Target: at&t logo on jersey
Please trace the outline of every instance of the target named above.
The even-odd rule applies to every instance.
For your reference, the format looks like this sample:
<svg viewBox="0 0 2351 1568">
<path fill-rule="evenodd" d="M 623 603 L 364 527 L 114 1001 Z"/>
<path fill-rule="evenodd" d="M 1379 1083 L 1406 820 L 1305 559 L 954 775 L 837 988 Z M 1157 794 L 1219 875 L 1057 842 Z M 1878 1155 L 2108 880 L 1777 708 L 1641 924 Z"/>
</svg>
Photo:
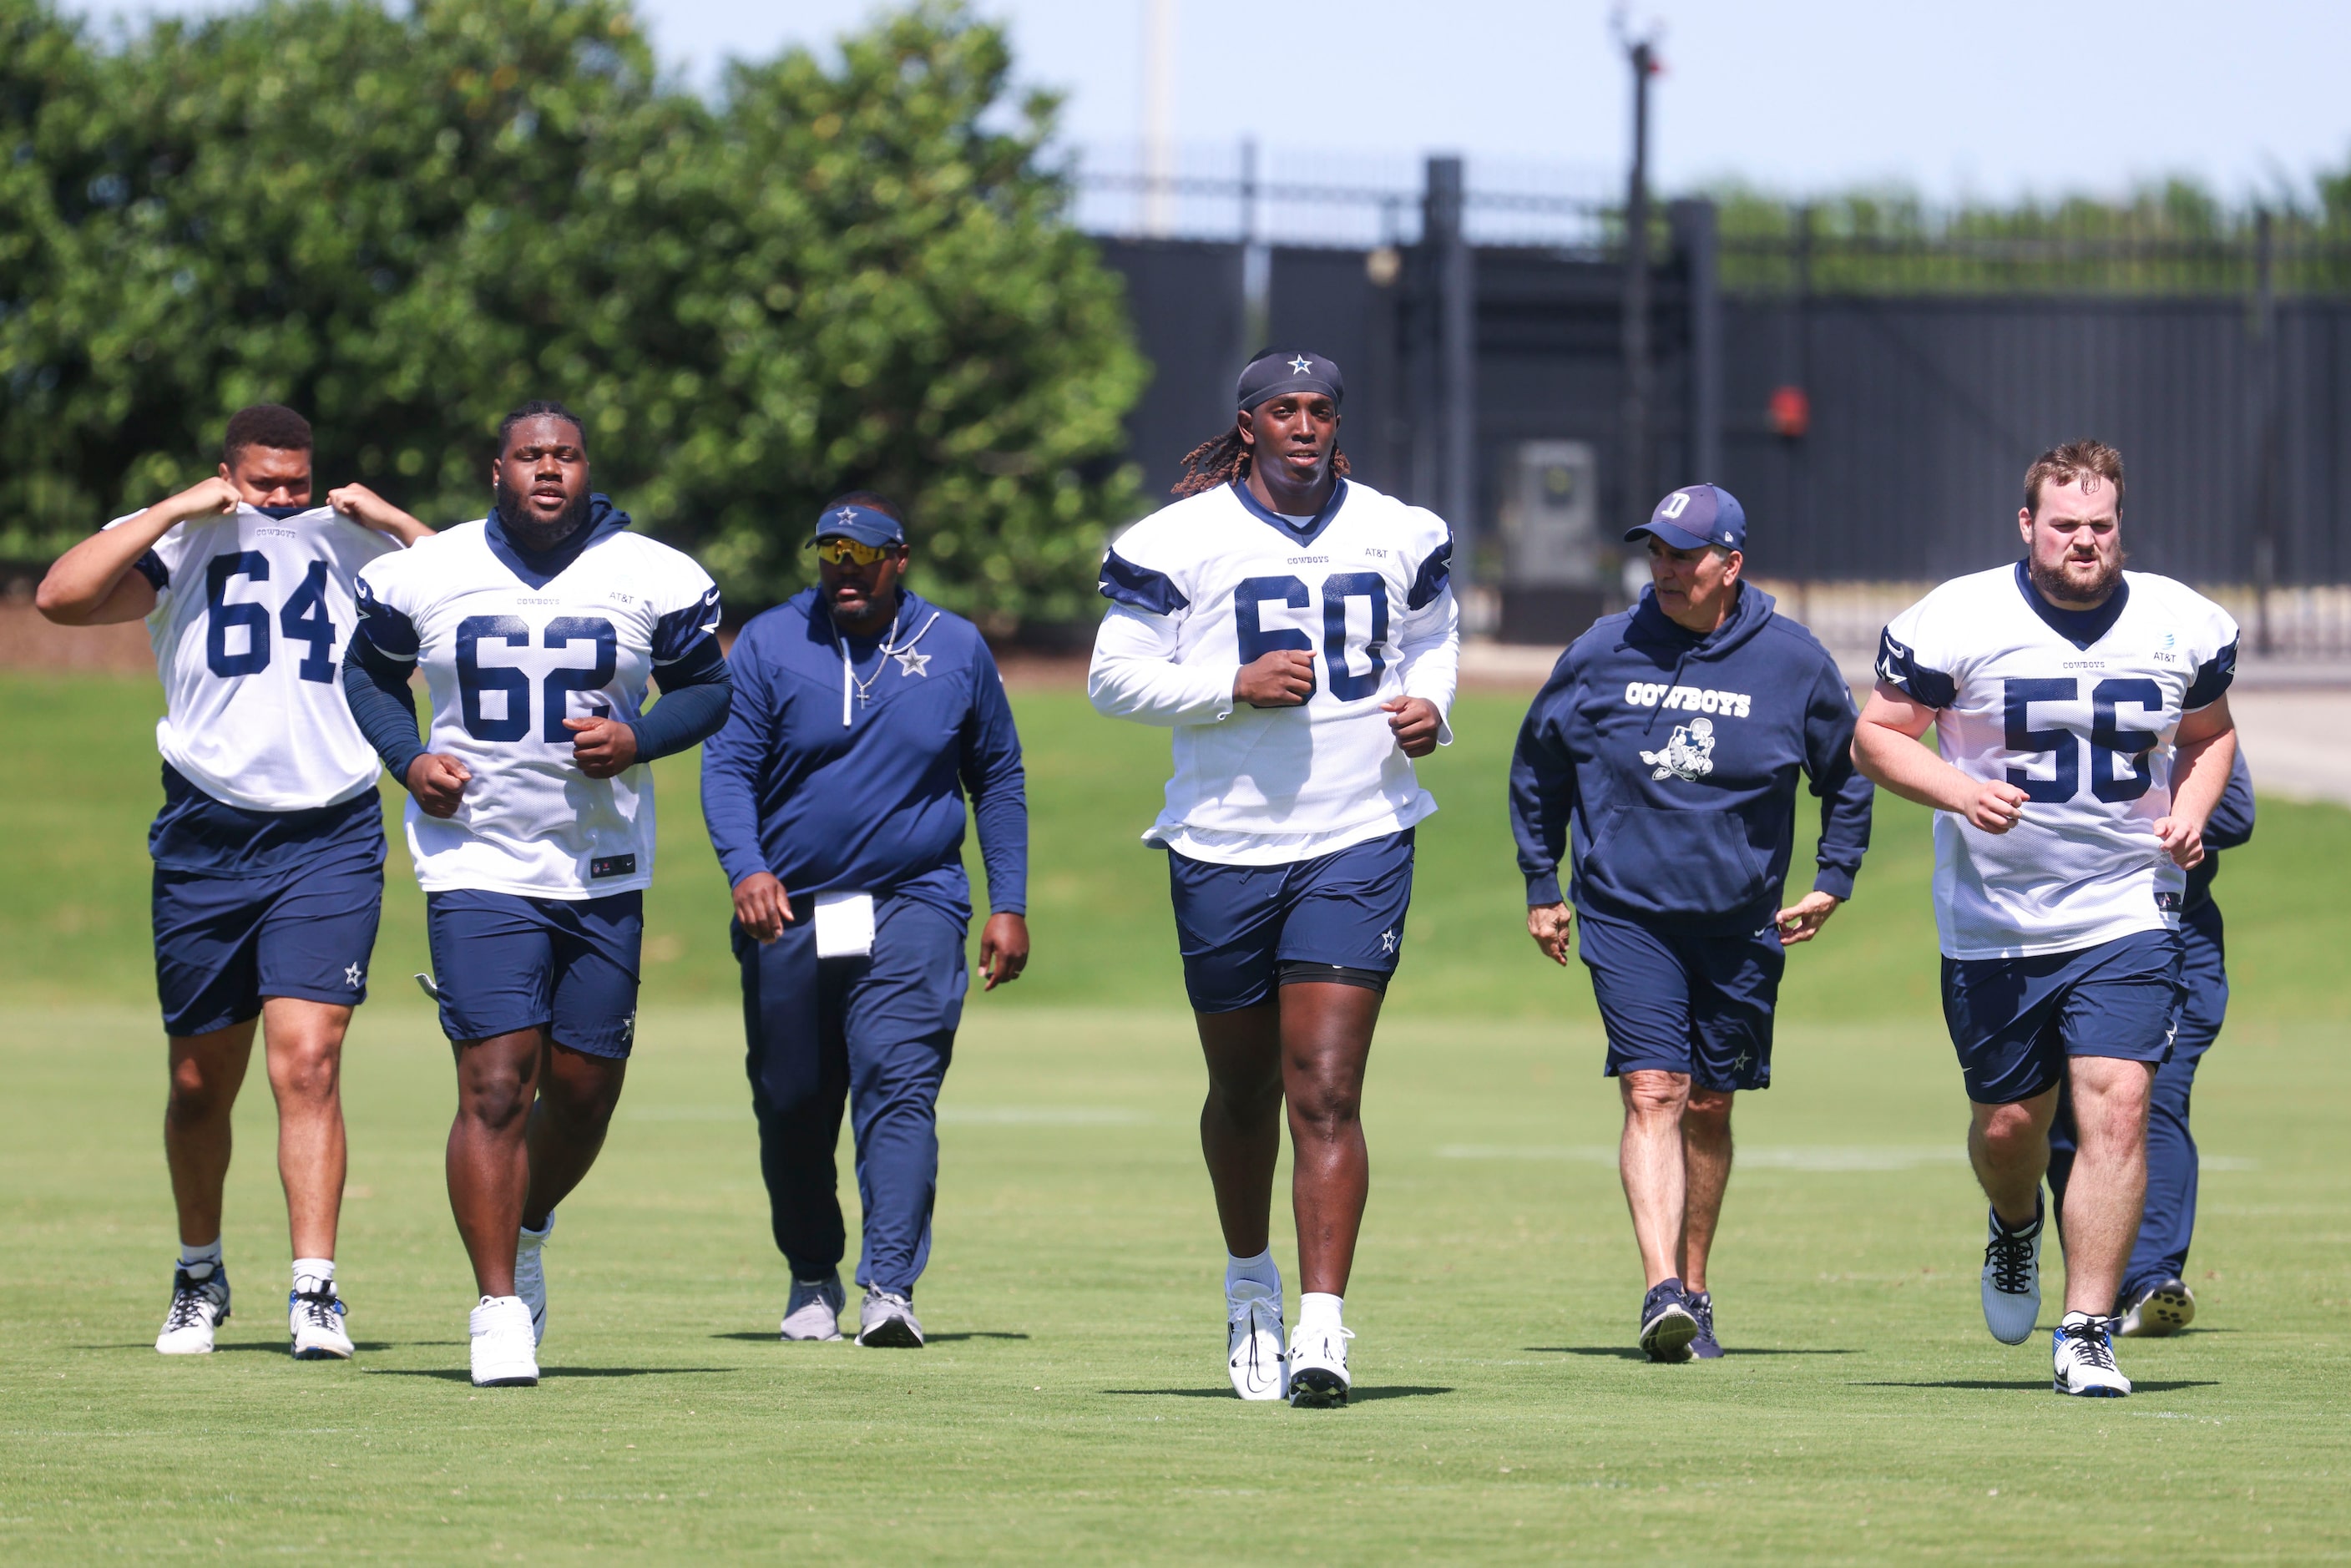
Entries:
<svg viewBox="0 0 2351 1568">
<path fill-rule="evenodd" d="M 1714 726 L 1711 720 L 1701 716 L 1684 726 L 1677 726 L 1664 748 L 1656 751 L 1642 751 L 1642 760 L 1653 767 L 1653 780 L 1672 777 L 1693 781 L 1712 772 L 1711 754 L 1714 745 Z"/>
</svg>

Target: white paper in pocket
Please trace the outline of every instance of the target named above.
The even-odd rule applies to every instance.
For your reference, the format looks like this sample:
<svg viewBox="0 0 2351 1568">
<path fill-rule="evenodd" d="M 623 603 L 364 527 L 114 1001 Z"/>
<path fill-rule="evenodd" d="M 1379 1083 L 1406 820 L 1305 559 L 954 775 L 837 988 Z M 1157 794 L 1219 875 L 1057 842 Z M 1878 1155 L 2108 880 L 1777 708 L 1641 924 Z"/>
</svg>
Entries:
<svg viewBox="0 0 2351 1568">
<path fill-rule="evenodd" d="M 866 893 L 835 892 L 816 894 L 813 928 L 819 959 L 867 956 L 872 953 L 874 936 L 873 896 Z"/>
</svg>

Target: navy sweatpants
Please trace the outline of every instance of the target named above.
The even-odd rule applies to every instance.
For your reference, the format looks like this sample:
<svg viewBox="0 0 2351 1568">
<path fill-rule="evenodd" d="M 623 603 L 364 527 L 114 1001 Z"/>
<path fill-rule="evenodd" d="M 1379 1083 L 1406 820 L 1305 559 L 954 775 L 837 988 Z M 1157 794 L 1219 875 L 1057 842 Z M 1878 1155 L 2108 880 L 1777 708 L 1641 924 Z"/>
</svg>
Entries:
<svg viewBox="0 0 2351 1568">
<path fill-rule="evenodd" d="M 967 921 L 935 905 L 900 895 L 876 897 L 874 950 L 869 958 L 816 958 L 811 899 L 793 900 L 794 917 L 777 942 L 763 946 L 736 927 L 732 938 L 742 973 L 750 1082 L 775 1241 L 798 1279 L 823 1279 L 841 1265 L 847 1242 L 834 1155 L 845 1101 L 852 1112 L 864 1237 L 856 1282 L 909 1297 L 926 1263 L 938 1159 L 935 1106 L 949 1061 L 968 978 L 965 953 Z"/>
<path fill-rule="evenodd" d="M 2199 1062 L 2221 1029 L 2229 998 L 2223 923 L 2218 905 L 2209 901 L 2183 915 L 2181 928 L 2184 954 L 2180 1006 L 2170 1058 L 2158 1068 L 2152 1087 L 2147 1134 L 2147 1186 L 2144 1218 L 2125 1273 L 2118 1308 L 2166 1279 L 2183 1278 L 2193 1232 L 2199 1187 L 2199 1155 L 2189 1126 L 2191 1092 Z M 2061 1092 L 2059 1112 L 2051 1132 L 2050 1185 L 2060 1210 L 2077 1145 L 2069 1088 Z"/>
</svg>

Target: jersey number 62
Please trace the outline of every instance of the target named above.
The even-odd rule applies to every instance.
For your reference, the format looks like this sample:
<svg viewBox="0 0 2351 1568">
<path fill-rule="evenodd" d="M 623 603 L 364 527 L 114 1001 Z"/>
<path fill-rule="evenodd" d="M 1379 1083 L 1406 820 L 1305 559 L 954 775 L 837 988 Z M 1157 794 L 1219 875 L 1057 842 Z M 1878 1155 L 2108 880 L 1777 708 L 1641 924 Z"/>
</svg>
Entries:
<svg viewBox="0 0 2351 1568">
<path fill-rule="evenodd" d="M 530 680 L 524 670 L 512 666 L 481 666 L 477 652 L 482 642 L 528 648 L 533 640 L 530 625 L 518 616 L 477 614 L 462 620 L 455 634 L 455 656 L 463 727 L 475 740 L 507 743 L 524 738 L 532 728 Z M 542 741 L 569 745 L 575 737 L 562 727 L 569 714 L 569 693 L 600 691 L 615 674 L 617 641 L 613 624 L 601 617 L 561 616 L 549 622 L 538 640 L 545 648 L 562 648 L 578 640 L 593 643 L 596 663 L 590 666 L 557 668 L 541 678 Z M 489 717 L 484 711 L 483 696 L 491 692 L 503 696 L 502 716 Z"/>
</svg>

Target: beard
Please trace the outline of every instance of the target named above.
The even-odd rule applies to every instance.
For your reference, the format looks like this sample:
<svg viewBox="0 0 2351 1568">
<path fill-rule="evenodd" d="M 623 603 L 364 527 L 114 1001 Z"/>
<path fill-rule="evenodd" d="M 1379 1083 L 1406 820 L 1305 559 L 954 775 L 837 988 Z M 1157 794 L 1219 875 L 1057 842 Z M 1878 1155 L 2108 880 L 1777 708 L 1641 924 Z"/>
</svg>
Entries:
<svg viewBox="0 0 2351 1568">
<path fill-rule="evenodd" d="M 574 498 L 555 518 L 544 522 L 520 504 L 500 480 L 494 485 L 495 504 L 504 527 L 520 546 L 536 553 L 553 549 L 572 536 L 587 521 L 592 497 L 585 491 Z"/>
<path fill-rule="evenodd" d="M 2086 583 L 2068 577 L 2063 569 L 2044 566 L 2036 554 L 2028 558 L 2028 574 L 2035 589 L 2050 601 L 2096 606 L 2104 603 L 2119 581 L 2125 566 L 2119 550 L 2112 559 L 2098 561 L 2096 575 Z"/>
</svg>

